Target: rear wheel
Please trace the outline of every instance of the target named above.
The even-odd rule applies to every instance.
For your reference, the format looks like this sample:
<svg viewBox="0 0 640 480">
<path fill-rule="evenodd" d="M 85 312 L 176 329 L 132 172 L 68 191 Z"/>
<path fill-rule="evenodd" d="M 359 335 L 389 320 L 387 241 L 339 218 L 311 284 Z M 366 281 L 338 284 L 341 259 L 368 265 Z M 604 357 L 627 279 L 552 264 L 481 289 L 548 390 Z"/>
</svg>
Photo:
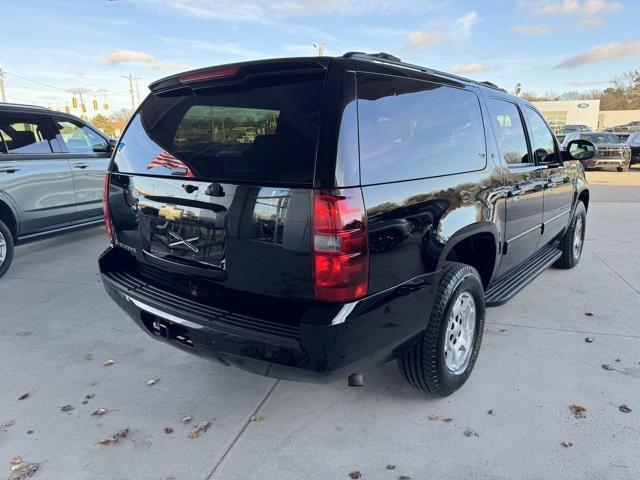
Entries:
<svg viewBox="0 0 640 480">
<path fill-rule="evenodd" d="M 0 219 L 0 277 L 2 277 L 8 270 L 13 259 L 14 248 L 13 237 L 7 226 Z"/>
<path fill-rule="evenodd" d="M 630 168 L 631 165 L 629 163 L 628 165 L 621 167 L 617 167 L 617 171 L 620 172 L 628 172 Z"/>
<path fill-rule="evenodd" d="M 416 388 L 436 396 L 448 396 L 461 387 L 467 380 L 475 364 L 482 340 L 485 315 L 485 305 L 483 285 L 477 272 L 473 267 L 462 264 L 453 264 L 445 271 L 436 293 L 432 313 L 426 328 L 414 344 L 401 354 L 398 360 L 399 369 L 407 381 Z"/>
<path fill-rule="evenodd" d="M 567 269 L 575 267 L 579 263 L 583 251 L 586 228 L 586 209 L 582 201 L 579 201 L 577 205 L 572 219 L 563 238 L 561 239 L 560 244 L 562 251 L 562 255 L 557 264 L 560 268 Z"/>
</svg>

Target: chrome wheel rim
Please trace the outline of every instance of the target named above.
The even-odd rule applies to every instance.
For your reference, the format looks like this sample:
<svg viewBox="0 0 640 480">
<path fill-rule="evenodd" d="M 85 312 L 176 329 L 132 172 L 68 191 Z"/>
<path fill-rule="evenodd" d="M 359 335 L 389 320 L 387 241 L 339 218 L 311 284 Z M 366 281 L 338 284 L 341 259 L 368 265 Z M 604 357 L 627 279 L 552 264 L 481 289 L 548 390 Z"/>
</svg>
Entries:
<svg viewBox="0 0 640 480">
<path fill-rule="evenodd" d="M 4 262 L 6 257 L 7 249 L 7 245 L 6 240 L 1 231 L 0 233 L 0 267 Z"/>
<path fill-rule="evenodd" d="M 584 221 L 582 216 L 579 216 L 576 221 L 575 229 L 574 231 L 574 235 L 573 250 L 574 258 L 578 259 L 580 257 L 584 241 Z"/>
<path fill-rule="evenodd" d="M 449 313 L 445 335 L 444 350 L 445 362 L 448 370 L 453 373 L 458 375 L 463 373 L 467 369 L 473 348 L 475 338 L 476 322 L 476 306 L 473 296 L 467 291 L 463 291 L 456 298 Z"/>
</svg>

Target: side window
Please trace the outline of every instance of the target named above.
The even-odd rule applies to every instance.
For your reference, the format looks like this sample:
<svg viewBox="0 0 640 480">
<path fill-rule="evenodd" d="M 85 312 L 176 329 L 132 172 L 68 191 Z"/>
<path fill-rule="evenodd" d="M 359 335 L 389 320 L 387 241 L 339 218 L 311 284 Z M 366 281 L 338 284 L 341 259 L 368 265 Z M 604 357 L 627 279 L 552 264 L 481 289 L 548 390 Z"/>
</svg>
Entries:
<svg viewBox="0 0 640 480">
<path fill-rule="evenodd" d="M 363 184 L 370 184 L 465 172 L 482 169 L 486 164 L 486 151 L 483 121 L 478 97 L 471 91 L 424 81 L 362 73 L 358 77 L 358 108 L 361 174 Z"/>
<path fill-rule="evenodd" d="M 553 135 L 540 115 L 533 109 L 526 107 L 525 112 L 530 130 L 530 138 L 532 145 L 532 149 L 537 162 L 540 164 L 552 164 L 557 163 L 557 158 L 555 148 L 555 141 Z"/>
<path fill-rule="evenodd" d="M 503 100 L 495 98 L 491 98 L 489 102 L 492 113 L 492 118 L 496 133 L 496 137 L 501 153 L 506 162 L 513 165 L 530 163 L 525 133 L 518 107 L 513 103 Z"/>
<path fill-rule="evenodd" d="M 58 132 L 58 137 L 67 147 L 68 153 L 83 154 L 90 154 L 98 152 L 104 152 L 108 151 L 108 144 L 103 138 L 87 126 L 77 121 L 71 119 L 60 117 L 54 117 L 54 122 Z"/>
<path fill-rule="evenodd" d="M 9 138 L 0 128 L 0 153 L 7 153 L 7 149 L 6 144 L 5 142 L 9 140 Z"/>
<path fill-rule="evenodd" d="M 9 153 L 18 154 L 32 154 L 53 153 L 48 136 L 47 121 L 46 117 L 21 114 L 5 113 L 0 116 L 0 129 L 3 140 Z"/>
</svg>

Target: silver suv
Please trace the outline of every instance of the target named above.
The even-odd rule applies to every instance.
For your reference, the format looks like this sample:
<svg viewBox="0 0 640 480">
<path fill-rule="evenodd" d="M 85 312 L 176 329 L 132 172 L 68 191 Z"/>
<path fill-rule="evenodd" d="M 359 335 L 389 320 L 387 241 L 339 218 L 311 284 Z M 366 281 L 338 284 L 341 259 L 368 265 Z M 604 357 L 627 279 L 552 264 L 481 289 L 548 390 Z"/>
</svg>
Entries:
<svg viewBox="0 0 640 480">
<path fill-rule="evenodd" d="M 5 274 L 11 263 L 15 244 L 38 239 L 48 235 L 59 233 L 103 222 L 102 201 L 104 179 L 114 142 L 96 128 L 71 115 L 55 112 L 39 107 L 0 103 L 0 278 Z"/>
</svg>

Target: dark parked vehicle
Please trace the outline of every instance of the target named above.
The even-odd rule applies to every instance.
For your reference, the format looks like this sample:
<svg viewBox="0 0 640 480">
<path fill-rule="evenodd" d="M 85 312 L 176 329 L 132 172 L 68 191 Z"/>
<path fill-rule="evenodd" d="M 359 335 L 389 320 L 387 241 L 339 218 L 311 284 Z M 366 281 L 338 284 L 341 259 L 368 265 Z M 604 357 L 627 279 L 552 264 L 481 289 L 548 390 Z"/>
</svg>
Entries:
<svg viewBox="0 0 640 480">
<path fill-rule="evenodd" d="M 624 172 L 628 171 L 631 163 L 631 151 L 628 145 L 626 145 L 618 135 L 612 133 L 602 132 L 576 132 L 566 136 L 562 143 L 562 149 L 566 149 L 570 141 L 579 139 L 588 140 L 597 145 L 597 153 L 594 157 L 582 161 L 584 168 L 603 168 L 614 167 L 620 172 Z"/>
<path fill-rule="evenodd" d="M 569 124 L 564 126 L 563 130 L 563 134 L 568 134 L 574 132 L 591 132 L 592 130 L 589 126 L 585 125 L 571 124 Z"/>
<path fill-rule="evenodd" d="M 581 260 L 589 193 L 581 161 L 595 155 L 594 144 L 576 139 L 563 153 L 540 113 L 529 103 L 494 86 L 404 63 L 388 55 L 351 53 L 339 58 L 322 57 L 267 60 L 196 70 L 159 80 L 130 122 L 115 152 L 107 180 L 105 212 L 111 245 L 98 259 L 105 290 L 148 335 L 181 349 L 268 376 L 316 381 L 348 377 L 356 383 L 366 366 L 397 359 L 403 375 L 413 386 L 436 395 L 449 395 L 464 383 L 474 367 L 483 335 L 485 307 L 503 304 L 552 264 L 571 269 Z"/>
<path fill-rule="evenodd" d="M 622 133 L 629 133 L 636 132 L 640 131 L 640 121 L 633 121 L 622 125 L 618 125 L 611 128 L 611 131 Z"/>
<path fill-rule="evenodd" d="M 109 139 L 96 128 L 71 115 L 55 112 L 39 107 L 0 103 L 0 277 L 6 273 L 12 261 L 15 244 L 39 239 L 45 236 L 99 224 L 103 222 L 102 198 L 105 175 L 109 161 L 111 150 Z"/>
<path fill-rule="evenodd" d="M 631 154 L 631 164 L 640 163 L 640 132 L 638 132 L 630 135 L 627 140 L 626 145 L 630 148 Z"/>
</svg>

